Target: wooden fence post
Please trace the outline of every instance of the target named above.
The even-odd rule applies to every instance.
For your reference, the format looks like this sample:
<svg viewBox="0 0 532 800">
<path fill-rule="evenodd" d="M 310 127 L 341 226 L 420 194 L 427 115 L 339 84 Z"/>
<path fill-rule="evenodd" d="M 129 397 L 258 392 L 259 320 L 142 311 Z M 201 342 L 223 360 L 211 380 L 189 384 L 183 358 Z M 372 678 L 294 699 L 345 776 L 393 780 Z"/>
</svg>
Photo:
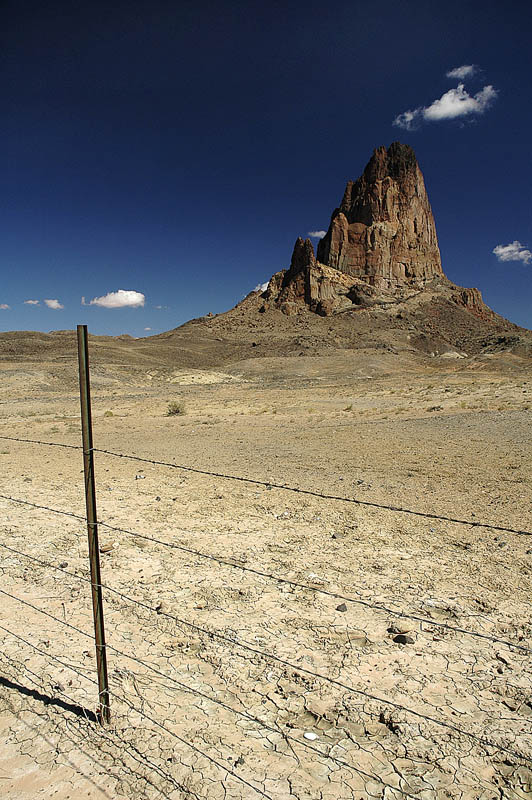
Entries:
<svg viewBox="0 0 532 800">
<path fill-rule="evenodd" d="M 110 701 L 107 668 L 100 567 L 96 504 L 94 470 L 91 405 L 87 326 L 78 324 L 77 329 L 81 415 L 86 506 L 92 598 L 99 694 L 98 718 L 102 724 L 110 722 Z"/>
</svg>

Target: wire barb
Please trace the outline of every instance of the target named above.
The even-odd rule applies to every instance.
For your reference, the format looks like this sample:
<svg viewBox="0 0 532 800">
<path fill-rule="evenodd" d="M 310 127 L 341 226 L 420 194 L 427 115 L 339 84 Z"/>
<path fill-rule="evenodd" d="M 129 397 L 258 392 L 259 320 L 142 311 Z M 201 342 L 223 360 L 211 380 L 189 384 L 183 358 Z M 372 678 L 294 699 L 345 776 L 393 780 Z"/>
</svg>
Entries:
<svg viewBox="0 0 532 800">
<path fill-rule="evenodd" d="M 453 724 L 425 714 L 388 699 L 357 688 L 323 674 L 293 663 L 276 655 L 259 649 L 244 641 L 240 641 L 217 631 L 211 630 L 182 619 L 159 608 L 153 607 L 104 584 L 100 584 L 100 588 L 110 591 L 125 600 L 156 614 L 173 620 L 200 633 L 253 653 L 267 660 L 282 664 L 297 672 L 308 675 L 340 688 L 350 693 L 365 697 L 409 714 L 417 718 L 430 722 L 476 741 L 481 744 L 509 754 L 532 764 L 532 759 L 524 755 L 463 729 Z M 63 624 L 73 627 L 35 606 L 31 607 Z M 75 576 L 89 584 L 91 580 Z M 28 602 L 12 596 L 28 606 Z"/>
<path fill-rule="evenodd" d="M 532 536 L 532 531 L 520 529 L 472 520 L 466 520 L 418 510 L 356 498 L 324 493 L 314 490 L 290 486 L 285 484 L 201 469 L 185 465 L 137 456 L 132 454 L 124 454 L 100 448 L 91 448 L 91 452 L 96 452 L 118 458 L 123 458 L 140 462 L 176 469 L 187 472 L 230 480 L 282 490 L 330 500 L 349 503 L 404 514 L 408 514 L 429 519 L 434 519 L 479 528 L 486 528 L 491 530 L 522 535 Z M 26 439 L 16 437 L 0 436 L 0 439 L 48 446 L 61 447 L 80 450 L 80 446 Z"/>
<path fill-rule="evenodd" d="M 95 524 L 120 533 L 124 533 L 180 551 L 220 563 L 229 567 L 270 579 L 276 582 L 311 591 L 315 593 L 346 601 L 388 614 L 403 619 L 407 618 L 418 622 L 465 635 L 501 644 L 521 652 L 532 653 L 532 648 L 521 644 L 487 634 L 452 625 L 425 617 L 403 611 L 398 611 L 383 605 L 371 603 L 363 599 L 329 591 L 325 589 L 261 571 L 253 568 L 231 562 L 219 557 L 152 537 L 126 529 L 111 525 L 100 520 Z M 0 542 L 0 546 L 47 567 L 87 582 L 92 582 L 58 566 L 42 560 L 4 544 Z M 55 513 L 78 518 L 77 515 L 43 506 L 39 506 L 22 500 L 0 495 L 1 498 L 47 510 Z M 87 518 L 79 517 L 84 520 Z"/>
</svg>

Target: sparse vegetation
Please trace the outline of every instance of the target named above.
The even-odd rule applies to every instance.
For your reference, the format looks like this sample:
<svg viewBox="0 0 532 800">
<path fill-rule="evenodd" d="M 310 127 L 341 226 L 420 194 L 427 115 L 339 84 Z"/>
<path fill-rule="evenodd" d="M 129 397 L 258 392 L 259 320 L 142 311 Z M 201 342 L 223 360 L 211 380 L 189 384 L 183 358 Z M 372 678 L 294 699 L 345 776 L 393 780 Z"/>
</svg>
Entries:
<svg viewBox="0 0 532 800">
<path fill-rule="evenodd" d="M 107 418 L 112 417 L 114 416 L 113 412 L 110 410 L 106 410 L 103 416 Z"/>
<path fill-rule="evenodd" d="M 172 401 L 167 406 L 166 416 L 174 416 L 183 415 L 186 413 L 184 401 L 180 400 Z"/>
</svg>

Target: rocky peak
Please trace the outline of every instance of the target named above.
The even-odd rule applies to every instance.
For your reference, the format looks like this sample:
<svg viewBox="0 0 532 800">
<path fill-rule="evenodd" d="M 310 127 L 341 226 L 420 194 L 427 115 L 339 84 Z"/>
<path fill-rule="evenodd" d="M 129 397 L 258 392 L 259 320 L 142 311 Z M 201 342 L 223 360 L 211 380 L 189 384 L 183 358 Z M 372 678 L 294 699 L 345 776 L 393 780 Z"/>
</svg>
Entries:
<svg viewBox="0 0 532 800">
<path fill-rule="evenodd" d="M 312 243 L 310 239 L 308 238 L 304 240 L 299 236 L 295 243 L 292 255 L 290 267 L 286 274 L 286 278 L 289 279 L 293 277 L 304 268 L 309 266 L 313 266 L 316 264 L 316 260 Z"/>
<path fill-rule="evenodd" d="M 372 310 L 401 314 L 406 307 L 413 309 L 424 304 L 432 309 L 430 317 L 434 316 L 433 301 L 446 316 L 448 306 L 455 310 L 465 311 L 483 321 L 493 323 L 500 319 L 483 302 L 479 291 L 456 286 L 446 279 L 442 269 L 434 221 L 423 178 L 413 150 L 409 146 L 396 142 L 389 146 L 375 149 L 361 176 L 355 181 L 348 181 L 340 207 L 333 212 L 328 231 L 318 244 L 316 257 L 310 239 L 297 238 L 289 268 L 274 274 L 261 298 L 261 312 L 273 307 L 287 315 L 298 315 L 306 309 L 319 315 L 355 314 Z"/>
<path fill-rule="evenodd" d="M 421 287 L 434 278 L 443 276 L 434 220 L 423 180 L 413 149 L 396 141 L 388 148 L 380 147 L 375 150 L 361 177 L 347 184 L 341 204 L 333 213 L 327 234 L 318 244 L 317 261 L 378 288 L 389 289 L 404 287 Z"/>
</svg>

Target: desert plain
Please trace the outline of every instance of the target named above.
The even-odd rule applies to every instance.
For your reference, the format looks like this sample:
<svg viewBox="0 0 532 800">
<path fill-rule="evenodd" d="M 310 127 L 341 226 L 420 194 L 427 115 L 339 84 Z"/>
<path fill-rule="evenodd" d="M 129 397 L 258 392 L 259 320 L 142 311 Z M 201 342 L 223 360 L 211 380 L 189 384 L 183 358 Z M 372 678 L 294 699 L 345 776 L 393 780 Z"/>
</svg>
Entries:
<svg viewBox="0 0 532 800">
<path fill-rule="evenodd" d="M 112 722 L 101 726 L 93 719 L 98 704 L 87 547 L 76 358 L 8 359 L 0 363 L 0 438 L 0 462 L 2 637 L 0 685 L 0 788 L 9 800 L 103 798 L 362 800 L 381 798 L 520 800 L 532 797 L 531 589 L 532 551 L 531 480 L 532 448 L 532 380 L 529 361 L 506 351 L 469 358 L 336 350 L 328 355 L 246 358 L 214 368 L 131 365 L 101 358 L 93 346 L 92 381 L 94 448 L 148 460 L 94 453 Z M 69 448 L 16 441 L 12 438 L 73 445 Z M 167 415 L 173 402 L 181 413 Z"/>
</svg>

